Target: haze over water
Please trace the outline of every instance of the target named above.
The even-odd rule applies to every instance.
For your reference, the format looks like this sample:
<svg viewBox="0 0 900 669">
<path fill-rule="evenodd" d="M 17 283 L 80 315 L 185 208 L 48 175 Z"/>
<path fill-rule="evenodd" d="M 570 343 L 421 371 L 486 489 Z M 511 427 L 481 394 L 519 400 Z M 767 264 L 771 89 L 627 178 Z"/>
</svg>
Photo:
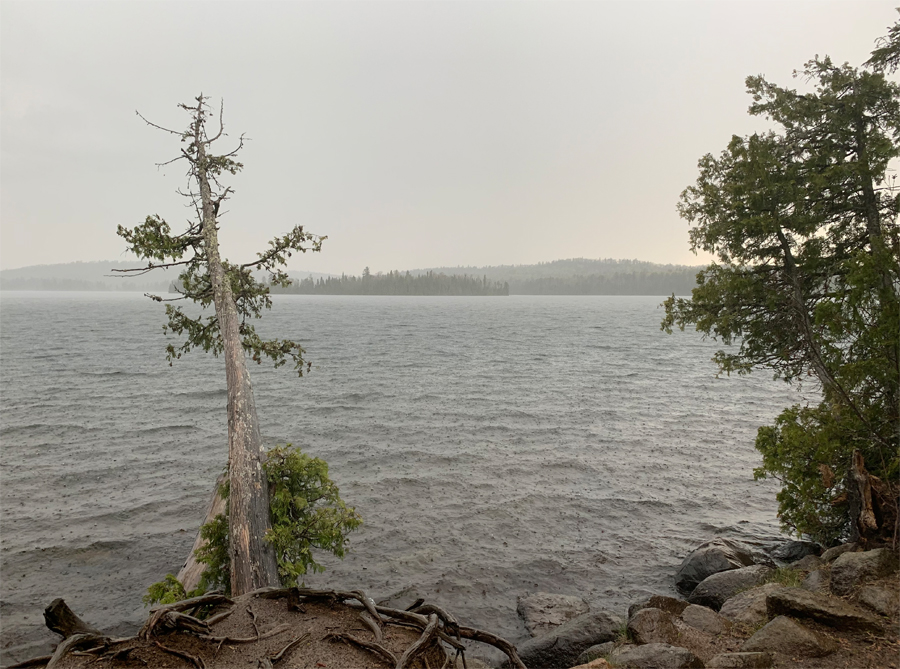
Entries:
<svg viewBox="0 0 900 669">
<path fill-rule="evenodd" d="M 710 359 L 718 346 L 693 332 L 666 335 L 659 331 L 661 297 L 365 297 L 277 296 L 274 309 L 258 325 L 261 334 L 301 340 L 314 367 L 303 380 L 287 369 L 250 366 L 266 444 L 291 442 L 326 460 L 346 502 L 359 510 L 366 524 L 351 539 L 352 553 L 343 561 L 325 560 L 328 570 L 307 580 L 307 585 L 365 590 L 377 600 L 407 590 L 396 602 L 407 606 L 419 595 L 446 607 L 463 622 L 521 642 L 527 634 L 515 611 L 517 596 L 540 590 L 582 595 L 595 607 L 622 614 L 628 603 L 646 592 L 671 592 L 673 571 L 691 547 L 719 533 L 757 544 L 778 539 L 774 481 L 753 482 L 755 429 L 801 398 L 795 390 L 765 374 L 717 379 Z M 58 638 L 44 628 L 41 611 L 54 597 L 62 597 L 85 621 L 121 634 L 132 633 L 147 614 L 139 599 L 149 584 L 179 569 L 193 541 L 215 479 L 228 458 L 223 363 L 201 352 L 166 366 L 161 307 L 136 293 L 6 293 L 1 298 L 0 416 L 2 496 L 2 655 L 4 664 L 46 652 Z"/>
</svg>

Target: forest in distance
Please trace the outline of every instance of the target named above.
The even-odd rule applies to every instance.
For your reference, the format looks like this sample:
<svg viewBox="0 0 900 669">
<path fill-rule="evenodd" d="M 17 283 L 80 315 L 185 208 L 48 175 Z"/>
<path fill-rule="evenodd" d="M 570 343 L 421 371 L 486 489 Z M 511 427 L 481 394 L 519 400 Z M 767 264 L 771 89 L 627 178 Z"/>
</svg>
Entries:
<svg viewBox="0 0 900 669">
<path fill-rule="evenodd" d="M 526 265 L 518 265 L 437 267 L 404 271 L 370 272 L 366 268 L 360 276 L 290 271 L 292 283 L 287 288 L 270 286 L 273 294 L 367 295 L 661 295 L 689 295 L 695 284 L 699 266 L 667 265 L 635 260 L 597 259 L 576 258 Z M 0 271 L 0 289 L 34 291 L 111 291 L 174 292 L 177 281 L 117 275 L 113 271 L 133 267 L 133 263 L 114 261 L 99 261 L 34 266 Z"/>
</svg>

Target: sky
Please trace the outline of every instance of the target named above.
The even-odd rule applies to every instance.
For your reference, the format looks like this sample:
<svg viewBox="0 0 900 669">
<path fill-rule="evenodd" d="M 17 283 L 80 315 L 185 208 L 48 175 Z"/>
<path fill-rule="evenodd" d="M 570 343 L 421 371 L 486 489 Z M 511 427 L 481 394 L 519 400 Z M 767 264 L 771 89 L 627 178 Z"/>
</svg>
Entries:
<svg viewBox="0 0 900 669">
<path fill-rule="evenodd" d="M 698 264 L 708 260 L 689 251 L 688 226 L 675 212 L 681 191 L 696 180 L 698 158 L 724 149 L 730 137 L 766 129 L 766 121 L 748 116 L 744 77 L 759 74 L 780 85 L 803 86 L 791 74 L 817 53 L 859 66 L 896 19 L 895 0 L 800 1 L 461 2 L 219 2 L 58 2 L 2 0 L 0 4 L 0 269 L 82 260 L 130 260 L 115 227 L 138 225 L 149 214 L 159 214 L 178 231 L 192 213 L 174 190 L 186 184 L 183 164 L 155 165 L 178 155 L 179 140 L 147 126 L 134 112 L 166 127 L 185 128 L 189 117 L 176 106 L 202 93 L 224 103 L 225 153 L 243 132 L 249 139 L 240 156 L 245 170 L 227 181 L 235 191 L 219 224 L 223 255 L 243 263 L 296 224 L 327 238 L 320 253 L 291 258 L 290 270 L 358 274 L 368 265 L 372 272 L 429 267 L 527 264 L 571 257 L 637 259 L 661 263 Z"/>
</svg>

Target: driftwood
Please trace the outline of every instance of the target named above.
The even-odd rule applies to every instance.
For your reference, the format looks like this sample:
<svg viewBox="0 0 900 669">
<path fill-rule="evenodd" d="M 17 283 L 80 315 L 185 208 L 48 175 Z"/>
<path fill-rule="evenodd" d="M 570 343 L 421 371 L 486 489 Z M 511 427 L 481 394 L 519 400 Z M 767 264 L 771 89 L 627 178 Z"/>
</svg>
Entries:
<svg viewBox="0 0 900 669">
<path fill-rule="evenodd" d="M 84 634 L 98 636 L 104 635 L 101 631 L 87 624 L 70 609 L 63 599 L 57 597 L 44 611 L 45 624 L 48 628 L 66 638 L 78 634 Z"/>
</svg>

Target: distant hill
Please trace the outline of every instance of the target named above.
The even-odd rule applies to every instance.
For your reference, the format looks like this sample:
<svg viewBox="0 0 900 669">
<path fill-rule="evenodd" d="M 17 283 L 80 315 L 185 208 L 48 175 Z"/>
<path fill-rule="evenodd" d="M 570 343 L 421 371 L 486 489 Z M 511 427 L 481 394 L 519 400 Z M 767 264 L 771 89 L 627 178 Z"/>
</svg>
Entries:
<svg viewBox="0 0 900 669">
<path fill-rule="evenodd" d="M 372 294 L 375 286 L 392 294 L 458 294 L 505 294 L 507 283 L 509 294 L 564 295 L 688 295 L 695 284 L 695 277 L 701 266 L 668 265 L 632 260 L 574 258 L 528 265 L 519 265 L 438 267 L 390 273 L 372 275 L 374 280 L 364 284 L 358 278 L 315 272 L 291 271 L 296 288 L 277 292 L 298 292 L 344 294 Z M 34 266 L 0 271 L 0 290 L 117 290 L 147 292 L 167 292 L 178 275 L 177 269 L 160 270 L 139 276 L 117 275 L 112 270 L 142 267 L 138 262 L 98 261 Z M 413 277 L 447 277 L 439 286 L 434 280 L 411 281 L 400 278 L 401 274 Z M 257 277 L 265 281 L 264 272 Z"/>
<path fill-rule="evenodd" d="M 411 270 L 410 274 L 440 273 L 484 277 L 488 280 L 509 283 L 509 294 L 580 295 L 663 295 L 674 293 L 680 295 L 689 295 L 696 282 L 695 276 L 703 266 L 660 264 L 637 260 L 595 259 L 574 258 L 528 265 L 507 265 L 474 267 L 470 266 L 444 267 Z"/>
<path fill-rule="evenodd" d="M 38 265 L 0 271 L 0 290 L 103 291 L 166 292 L 179 275 L 179 267 L 166 270 L 157 270 L 141 275 L 118 274 L 112 270 L 140 268 L 146 265 L 138 262 L 102 261 Z M 313 272 L 295 272 L 288 272 L 294 280 L 327 278 L 333 275 Z"/>
<path fill-rule="evenodd" d="M 177 274 L 173 269 L 165 273 L 161 270 L 140 276 L 118 275 L 111 270 L 117 270 L 137 268 L 143 265 L 138 262 L 100 261 L 30 266 L 0 271 L 0 290 L 41 290 L 106 291 L 114 290 L 133 291 L 157 291 L 164 292 Z"/>
</svg>

